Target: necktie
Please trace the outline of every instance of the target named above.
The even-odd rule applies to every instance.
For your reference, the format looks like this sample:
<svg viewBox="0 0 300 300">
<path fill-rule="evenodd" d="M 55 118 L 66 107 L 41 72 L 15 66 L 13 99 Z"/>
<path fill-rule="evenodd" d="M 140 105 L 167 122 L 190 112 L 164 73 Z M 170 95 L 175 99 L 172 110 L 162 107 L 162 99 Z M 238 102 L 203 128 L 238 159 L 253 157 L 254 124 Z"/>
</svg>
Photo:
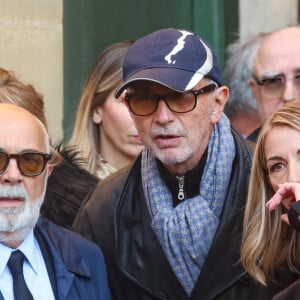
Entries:
<svg viewBox="0 0 300 300">
<path fill-rule="evenodd" d="M 23 273 L 23 269 L 24 255 L 21 251 L 17 250 L 12 252 L 8 262 L 8 266 L 12 274 L 13 280 L 13 288 L 15 300 L 33 300 L 32 294 L 30 292 L 26 284 Z"/>
</svg>

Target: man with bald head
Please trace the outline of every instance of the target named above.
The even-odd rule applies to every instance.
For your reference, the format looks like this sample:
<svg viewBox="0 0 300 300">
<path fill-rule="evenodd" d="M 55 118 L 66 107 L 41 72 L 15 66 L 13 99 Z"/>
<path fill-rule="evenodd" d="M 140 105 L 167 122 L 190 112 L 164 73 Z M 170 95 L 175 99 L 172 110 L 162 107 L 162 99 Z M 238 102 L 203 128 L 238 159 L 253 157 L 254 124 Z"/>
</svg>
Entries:
<svg viewBox="0 0 300 300">
<path fill-rule="evenodd" d="M 294 26 L 275 31 L 271 33 L 263 40 L 262 44 L 255 57 L 252 72 L 253 78 L 250 82 L 250 86 L 252 90 L 253 94 L 256 99 L 260 116 L 263 122 L 275 111 L 284 105 L 286 102 L 294 100 L 300 97 L 300 26 Z M 259 129 L 248 138 L 255 141 L 259 132 Z"/>
<path fill-rule="evenodd" d="M 0 258 L 0 299 L 110 299 L 105 267 L 102 254 L 96 245 L 69 231 L 64 230 L 49 221 L 39 219 L 40 208 L 43 202 L 48 178 L 52 171 L 55 162 L 51 160 L 49 140 L 45 127 L 37 118 L 23 108 L 10 104 L 0 104 Z"/>
</svg>

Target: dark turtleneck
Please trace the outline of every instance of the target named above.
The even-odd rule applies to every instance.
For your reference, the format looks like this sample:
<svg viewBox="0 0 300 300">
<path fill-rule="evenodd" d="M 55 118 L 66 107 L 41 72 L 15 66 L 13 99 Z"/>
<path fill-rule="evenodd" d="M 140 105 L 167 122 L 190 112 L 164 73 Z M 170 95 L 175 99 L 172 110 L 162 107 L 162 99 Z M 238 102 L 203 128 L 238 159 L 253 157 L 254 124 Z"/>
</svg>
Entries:
<svg viewBox="0 0 300 300">
<path fill-rule="evenodd" d="M 182 201 L 186 200 L 188 198 L 196 197 L 199 193 L 199 188 L 207 156 L 207 148 L 198 164 L 194 169 L 190 170 L 183 176 L 175 176 L 169 173 L 165 168 L 162 163 L 158 160 L 156 160 L 158 167 L 159 172 L 166 185 L 170 191 L 173 197 L 173 205 L 174 207 Z"/>
</svg>

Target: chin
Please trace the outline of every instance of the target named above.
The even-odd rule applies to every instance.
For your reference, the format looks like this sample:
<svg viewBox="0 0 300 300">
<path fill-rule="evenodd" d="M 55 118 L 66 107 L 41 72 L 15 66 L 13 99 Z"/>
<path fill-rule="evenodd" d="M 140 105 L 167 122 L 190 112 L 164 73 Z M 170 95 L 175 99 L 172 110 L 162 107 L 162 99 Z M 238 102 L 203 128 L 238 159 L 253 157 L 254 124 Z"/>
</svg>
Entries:
<svg viewBox="0 0 300 300">
<path fill-rule="evenodd" d="M 185 155 L 181 154 L 182 155 L 172 152 L 174 151 L 156 151 L 152 154 L 164 164 L 170 165 L 171 164 L 179 164 L 185 162 L 187 159 Z"/>
<path fill-rule="evenodd" d="M 44 192 L 41 197 L 38 198 L 33 201 L 27 199 L 23 207 L 17 209 L 7 208 L 0 210 L 0 232 L 12 232 L 17 234 L 17 232 L 22 232 L 26 233 L 34 228 L 38 220 L 40 213 L 40 209 L 44 199 Z"/>
<path fill-rule="evenodd" d="M 34 228 L 39 216 L 39 212 L 40 208 L 27 206 L 21 211 L 8 214 L 0 214 L 0 232 L 11 232 L 26 231 L 26 232 Z"/>
</svg>

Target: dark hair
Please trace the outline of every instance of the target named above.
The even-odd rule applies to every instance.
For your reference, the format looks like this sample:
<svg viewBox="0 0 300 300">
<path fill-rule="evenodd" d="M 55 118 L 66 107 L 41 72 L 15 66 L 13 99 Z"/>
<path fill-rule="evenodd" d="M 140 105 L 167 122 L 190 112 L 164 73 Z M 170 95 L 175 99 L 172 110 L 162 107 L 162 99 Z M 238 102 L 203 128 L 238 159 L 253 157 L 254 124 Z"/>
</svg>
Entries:
<svg viewBox="0 0 300 300">
<path fill-rule="evenodd" d="M 78 154 L 76 150 L 71 148 L 63 148 L 61 144 L 58 144 L 55 148 L 64 159 L 62 163 L 54 168 L 52 173 L 48 180 L 46 193 L 44 202 L 41 208 L 41 216 L 48 219 L 61 226 L 70 229 L 81 204 L 84 199 L 91 190 L 95 187 L 99 180 L 99 179 L 91 174 L 82 167 L 82 160 L 78 158 Z"/>
</svg>

